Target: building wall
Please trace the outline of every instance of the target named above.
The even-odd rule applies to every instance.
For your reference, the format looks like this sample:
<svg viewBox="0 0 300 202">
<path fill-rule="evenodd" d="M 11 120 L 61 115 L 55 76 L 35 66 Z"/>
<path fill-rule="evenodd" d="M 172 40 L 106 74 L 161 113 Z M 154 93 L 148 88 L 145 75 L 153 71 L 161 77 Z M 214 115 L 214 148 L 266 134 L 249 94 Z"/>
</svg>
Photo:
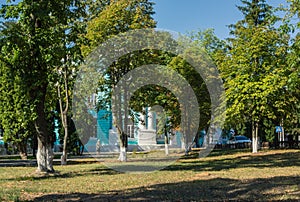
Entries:
<svg viewBox="0 0 300 202">
<path fill-rule="evenodd" d="M 98 112 L 97 119 L 97 137 L 100 141 L 101 145 L 108 145 L 109 143 L 109 130 L 112 129 L 112 116 L 111 112 L 105 110 L 101 110 Z"/>
</svg>

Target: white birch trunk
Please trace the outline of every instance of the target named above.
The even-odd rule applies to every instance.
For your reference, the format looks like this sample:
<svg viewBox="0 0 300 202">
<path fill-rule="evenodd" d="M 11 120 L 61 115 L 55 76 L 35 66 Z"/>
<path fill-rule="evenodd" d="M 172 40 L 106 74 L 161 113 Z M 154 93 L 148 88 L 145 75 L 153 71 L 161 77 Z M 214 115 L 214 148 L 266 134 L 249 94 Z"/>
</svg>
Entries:
<svg viewBox="0 0 300 202">
<path fill-rule="evenodd" d="M 169 146 L 166 142 L 165 144 L 165 155 L 168 156 L 169 154 Z"/>
<path fill-rule="evenodd" d="M 64 132 L 65 132 L 64 136 L 63 151 L 61 158 L 61 165 L 66 165 L 67 163 L 67 141 L 68 135 L 67 122 L 67 118 L 66 116 L 62 116 L 64 117 L 64 122 L 66 122 L 62 125 L 64 125 Z"/>
<path fill-rule="evenodd" d="M 63 108 L 61 95 L 60 86 L 58 83 L 58 93 L 59 103 L 61 115 L 62 124 L 64 129 L 64 138 L 63 149 L 63 153 L 61 157 L 61 165 L 66 165 L 67 163 L 67 148 L 68 130 L 68 122 L 67 117 L 69 106 L 68 86 L 67 77 L 67 70 L 65 67 L 64 74 L 64 81 L 65 93 L 66 105 L 64 110 Z"/>
<path fill-rule="evenodd" d="M 181 141 L 181 148 L 182 150 L 186 150 L 186 145 L 184 141 Z"/>
<path fill-rule="evenodd" d="M 126 147 L 124 146 L 120 146 L 120 154 L 118 160 L 122 162 L 126 162 L 127 160 L 127 156 Z"/>
<path fill-rule="evenodd" d="M 187 139 L 183 134 L 183 138 L 182 136 L 181 140 L 182 138 L 181 149 L 185 151 L 185 155 L 188 155 L 189 151 L 189 147 Z"/>
<path fill-rule="evenodd" d="M 51 144 L 47 144 L 46 146 L 41 143 L 41 141 L 39 141 L 38 144 L 38 148 L 36 157 L 37 157 L 38 168 L 37 169 L 38 172 L 52 172 L 54 171 L 53 166 L 53 161 L 54 155 L 52 149 Z"/>
<path fill-rule="evenodd" d="M 47 123 L 45 118 L 45 114 L 43 111 L 44 107 L 44 103 L 42 100 L 37 106 L 38 115 L 37 119 L 35 123 L 35 127 L 38 135 L 37 136 L 38 145 L 37 152 L 36 156 L 38 165 L 37 172 L 54 172 L 53 165 L 53 160 L 54 156 L 52 148 L 52 141 L 50 135 L 48 134 L 47 127 Z"/>
<path fill-rule="evenodd" d="M 252 123 L 252 153 L 257 153 L 258 151 L 257 147 L 258 145 L 258 124 L 256 123 Z"/>
</svg>

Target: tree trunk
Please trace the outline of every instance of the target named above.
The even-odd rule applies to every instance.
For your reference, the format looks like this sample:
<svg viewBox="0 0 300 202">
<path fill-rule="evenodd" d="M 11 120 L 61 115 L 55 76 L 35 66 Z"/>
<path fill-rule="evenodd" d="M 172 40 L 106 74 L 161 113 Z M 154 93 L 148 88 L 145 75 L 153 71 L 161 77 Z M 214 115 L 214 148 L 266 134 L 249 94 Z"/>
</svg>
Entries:
<svg viewBox="0 0 300 202">
<path fill-rule="evenodd" d="M 122 131 L 118 129 L 119 136 L 120 142 L 120 154 L 118 160 L 123 162 L 124 160 L 124 162 L 127 161 L 127 135 Z"/>
<path fill-rule="evenodd" d="M 120 154 L 118 160 L 123 162 L 127 161 L 127 138 L 128 138 L 125 132 L 124 131 L 124 126 L 122 120 L 122 113 L 121 96 L 121 92 L 119 92 L 118 95 L 116 95 L 112 97 L 114 105 L 112 106 L 113 116 L 114 123 L 117 129 L 118 135 L 119 133 L 120 150 Z"/>
<path fill-rule="evenodd" d="M 254 122 L 252 122 L 252 152 L 255 153 L 255 129 Z"/>
<path fill-rule="evenodd" d="M 283 117 L 280 123 L 281 129 L 283 130 L 279 133 L 280 135 L 280 148 L 284 148 L 285 146 L 285 142 L 284 144 L 285 138 L 285 133 L 283 125 Z"/>
<path fill-rule="evenodd" d="M 130 134 L 128 130 L 128 122 L 129 124 L 128 115 L 128 104 L 127 106 L 128 98 L 128 91 L 126 87 L 127 83 L 124 87 L 124 99 L 123 97 L 124 101 L 123 100 L 124 104 L 124 125 L 123 130 L 124 130 L 126 134 Z"/>
<path fill-rule="evenodd" d="M 117 126 L 118 134 L 119 132 L 120 142 L 120 154 L 118 160 L 123 162 L 127 161 L 127 137 L 126 132 L 125 134 L 119 126 Z"/>
<path fill-rule="evenodd" d="M 126 147 L 120 145 L 120 154 L 118 160 L 122 162 L 126 162 L 127 160 L 127 156 Z"/>
<path fill-rule="evenodd" d="M 187 115 L 186 117 L 187 113 L 186 107 L 185 105 L 181 113 L 185 114 L 184 115 L 183 118 L 185 119 L 184 123 L 186 123 L 182 125 L 182 141 L 183 139 L 182 149 L 186 150 L 185 151 L 185 155 L 187 156 L 190 150 L 190 146 L 188 141 L 187 130 L 188 132 L 187 119 Z"/>
<path fill-rule="evenodd" d="M 255 135 L 256 139 L 256 154 L 257 152 L 259 148 L 258 149 L 259 143 L 258 139 L 259 141 L 258 136 L 258 131 L 259 127 L 257 122 L 256 125 Z"/>
<path fill-rule="evenodd" d="M 36 153 L 38 144 L 37 137 L 36 133 L 35 132 L 33 139 L 33 144 L 32 148 L 33 152 L 33 157 L 36 158 Z"/>
<path fill-rule="evenodd" d="M 67 67 L 65 67 L 64 72 L 64 79 L 65 97 L 66 101 L 65 106 L 64 110 L 63 108 L 61 95 L 60 86 L 58 83 L 58 94 L 60 110 L 61 115 L 62 123 L 64 130 L 64 136 L 63 149 L 63 153 L 61 157 L 61 165 L 66 165 L 67 163 L 67 148 L 68 130 L 68 120 L 67 120 L 69 105 L 68 84 L 67 69 Z M 68 58 L 65 58 L 65 62 L 66 60 Z"/>
<path fill-rule="evenodd" d="M 256 122 L 252 122 L 252 153 L 257 153 L 258 151 L 258 123 Z"/>
<path fill-rule="evenodd" d="M 188 139 L 186 134 L 184 134 L 183 141 L 184 139 L 182 146 L 182 147 L 185 151 L 185 155 L 187 156 L 191 150 L 191 146 L 188 142 Z"/>
<path fill-rule="evenodd" d="M 187 136 L 186 135 L 184 139 L 185 139 L 182 149 L 183 147 L 185 150 L 185 155 L 188 155 L 189 153 L 192 149 L 193 143 L 189 143 L 188 140 Z"/>
<path fill-rule="evenodd" d="M 35 110 L 37 114 L 37 118 L 34 123 L 37 134 L 37 140 L 38 144 L 37 149 L 37 163 L 38 165 L 37 172 L 54 172 L 53 165 L 53 157 L 54 157 L 52 149 L 52 139 L 48 131 L 48 127 L 45 112 L 45 104 L 48 84 L 46 70 L 40 62 L 39 64 L 39 59 L 41 59 L 40 51 L 40 47 L 36 44 L 32 43 L 34 45 L 30 46 L 32 60 L 32 64 L 31 64 L 34 68 L 34 70 L 38 70 L 38 74 L 35 74 L 39 82 L 35 84 L 37 85 L 35 89 L 31 90 L 31 98 L 35 101 L 37 101 Z M 32 32 L 32 36 L 36 37 L 36 29 L 41 28 L 42 23 L 36 16 L 36 11 L 30 14 L 33 25 L 31 32 Z"/>
<path fill-rule="evenodd" d="M 169 154 L 169 147 L 168 143 L 165 143 L 165 155 L 168 156 Z M 165 140 L 166 142 L 166 137 Z"/>
<path fill-rule="evenodd" d="M 167 157 L 169 154 L 169 146 L 168 143 L 169 145 L 167 130 L 167 125 L 166 127 L 167 122 L 166 121 L 165 128 L 165 153 Z"/>
<path fill-rule="evenodd" d="M 66 112 L 62 112 L 61 115 L 64 131 L 64 137 L 63 148 L 63 152 L 61 158 L 61 165 L 66 165 L 67 163 L 67 146 L 68 130 L 67 114 Z"/>
<path fill-rule="evenodd" d="M 38 138 L 38 144 L 37 159 L 38 167 L 37 171 L 40 172 L 54 172 L 53 165 L 53 159 L 54 157 L 52 149 L 52 144 L 48 142 L 42 142 L 44 141 L 40 138 Z"/>
<path fill-rule="evenodd" d="M 64 137 L 63 148 L 63 152 L 61 158 L 61 165 L 66 165 L 67 163 L 67 142 L 68 134 L 67 121 L 67 117 L 64 113 L 63 117 L 65 124 L 63 124 L 64 126 Z"/>
<path fill-rule="evenodd" d="M 35 122 L 35 127 L 37 131 L 38 146 L 37 151 L 37 162 L 38 166 L 37 171 L 40 172 L 54 172 L 53 165 L 53 159 L 54 157 L 52 149 L 52 143 L 50 135 L 47 130 L 47 123 L 44 110 L 44 102 L 42 99 L 37 105 L 37 110 L 38 114 L 37 119 Z"/>
<path fill-rule="evenodd" d="M 23 142 L 18 143 L 18 146 L 19 154 L 22 160 L 27 160 L 28 155 L 27 154 L 27 141 L 23 141 L 25 142 L 21 141 Z"/>
</svg>

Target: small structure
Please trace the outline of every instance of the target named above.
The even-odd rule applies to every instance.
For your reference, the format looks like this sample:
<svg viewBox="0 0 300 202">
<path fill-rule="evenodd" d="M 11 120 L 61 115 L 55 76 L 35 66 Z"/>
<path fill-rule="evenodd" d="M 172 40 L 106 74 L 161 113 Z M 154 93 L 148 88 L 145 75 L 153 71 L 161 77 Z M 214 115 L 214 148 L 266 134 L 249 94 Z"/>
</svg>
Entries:
<svg viewBox="0 0 300 202">
<path fill-rule="evenodd" d="M 138 144 L 141 145 L 153 145 L 157 144 L 156 137 L 157 137 L 156 120 L 156 116 L 155 112 L 151 111 L 151 108 L 146 108 L 145 111 L 146 111 L 146 115 L 139 115 L 141 116 L 141 120 L 139 121 L 138 128 Z"/>
</svg>

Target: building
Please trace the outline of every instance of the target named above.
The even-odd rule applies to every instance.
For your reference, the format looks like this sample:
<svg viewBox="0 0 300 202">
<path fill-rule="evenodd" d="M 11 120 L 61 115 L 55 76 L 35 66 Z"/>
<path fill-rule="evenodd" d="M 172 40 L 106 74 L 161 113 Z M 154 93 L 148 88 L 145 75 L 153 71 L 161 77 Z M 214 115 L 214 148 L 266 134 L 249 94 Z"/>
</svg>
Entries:
<svg viewBox="0 0 300 202">
<path fill-rule="evenodd" d="M 145 114 L 132 112 L 133 116 L 128 118 L 128 125 L 126 126 L 123 125 L 123 129 L 128 136 L 128 148 L 136 148 L 144 150 L 161 146 L 164 144 L 164 137 L 157 134 L 158 131 L 157 128 L 158 117 L 156 112 L 152 111 L 150 107 L 144 109 L 146 113 Z M 92 152 L 96 152 L 96 144 L 99 139 L 101 146 L 101 151 L 119 151 L 119 139 L 118 134 L 116 129 L 113 125 L 112 114 L 110 111 L 104 110 L 100 110 L 97 112 L 91 112 L 97 118 L 96 137 L 91 137 L 89 141 L 85 146 L 87 151 Z M 169 137 L 174 141 L 171 141 L 172 146 L 177 147 L 181 147 L 181 140 L 180 133 L 176 133 L 176 135 Z"/>
</svg>

